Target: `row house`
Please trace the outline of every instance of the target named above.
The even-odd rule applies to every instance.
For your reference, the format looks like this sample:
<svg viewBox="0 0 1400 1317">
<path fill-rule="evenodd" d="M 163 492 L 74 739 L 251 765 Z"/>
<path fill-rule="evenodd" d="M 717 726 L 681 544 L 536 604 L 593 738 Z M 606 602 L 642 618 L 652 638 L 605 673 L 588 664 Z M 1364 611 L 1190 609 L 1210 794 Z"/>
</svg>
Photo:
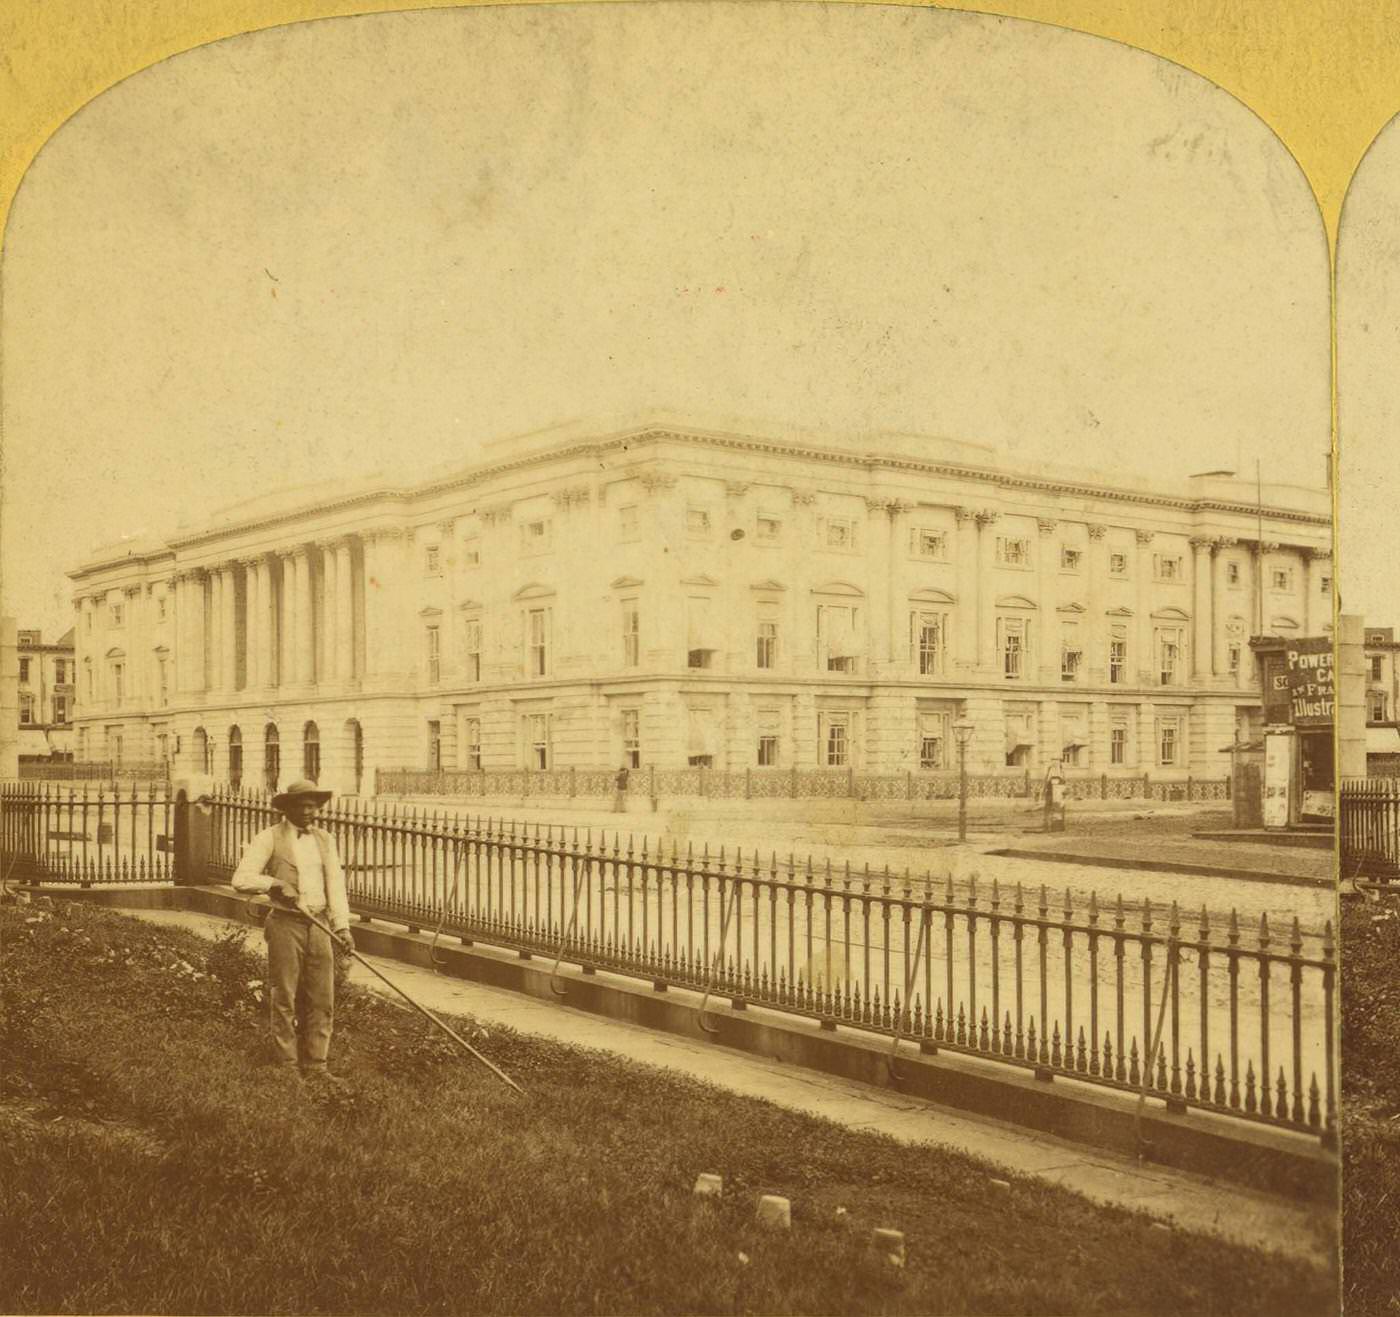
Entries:
<svg viewBox="0 0 1400 1317">
<path fill-rule="evenodd" d="M 556 433 L 487 443 L 472 466 L 407 487 L 377 486 L 245 505 L 167 541 L 103 552 L 73 571 L 83 698 L 79 745 L 96 758 L 112 740 L 243 780 L 269 782 L 307 772 L 342 791 L 365 790 L 374 767 L 535 768 L 702 765 L 938 772 L 955 767 L 950 727 L 961 716 L 975 723 L 968 764 L 975 773 L 1042 773 L 1052 761 L 1091 773 L 1223 776 L 1222 750 L 1259 727 L 1261 697 L 1251 638 L 1324 634 L 1331 629 L 1330 519 L 1326 491 L 1263 485 L 1217 474 L 1164 490 L 1126 478 L 1003 465 L 990 449 L 940 439 L 747 435 L 653 422 L 610 434 Z"/>
</svg>

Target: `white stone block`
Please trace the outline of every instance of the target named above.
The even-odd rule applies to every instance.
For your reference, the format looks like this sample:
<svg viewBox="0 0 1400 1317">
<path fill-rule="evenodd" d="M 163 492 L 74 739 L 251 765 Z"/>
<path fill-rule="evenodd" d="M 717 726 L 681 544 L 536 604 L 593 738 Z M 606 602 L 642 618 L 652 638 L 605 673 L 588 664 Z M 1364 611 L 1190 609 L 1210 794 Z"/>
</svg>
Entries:
<svg viewBox="0 0 1400 1317">
<path fill-rule="evenodd" d="M 885 1228 L 875 1228 L 872 1233 L 872 1244 L 878 1251 L 887 1256 L 894 1265 L 902 1266 L 905 1261 L 905 1237 L 902 1231 Z"/>
<path fill-rule="evenodd" d="M 722 1178 L 719 1174 L 707 1173 L 702 1173 L 697 1176 L 693 1190 L 694 1195 L 700 1197 L 720 1196 L 722 1192 Z"/>
<path fill-rule="evenodd" d="M 787 1198 L 776 1195 L 763 1195 L 757 1204 L 756 1220 L 759 1225 L 780 1229 L 789 1229 L 791 1225 L 790 1202 Z"/>
</svg>

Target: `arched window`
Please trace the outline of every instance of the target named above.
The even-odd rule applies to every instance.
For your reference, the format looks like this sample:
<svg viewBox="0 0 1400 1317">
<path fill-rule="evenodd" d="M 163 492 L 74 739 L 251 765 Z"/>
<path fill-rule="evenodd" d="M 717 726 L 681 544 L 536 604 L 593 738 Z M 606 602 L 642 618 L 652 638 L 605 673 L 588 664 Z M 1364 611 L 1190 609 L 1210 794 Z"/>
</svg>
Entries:
<svg viewBox="0 0 1400 1317">
<path fill-rule="evenodd" d="M 280 750 L 278 729 L 275 724 L 268 724 L 265 729 L 264 748 L 264 778 L 266 788 L 270 791 L 276 791 L 280 776 Z"/>
<path fill-rule="evenodd" d="M 211 770 L 209 741 L 205 730 L 202 726 L 196 728 L 193 734 L 194 756 L 199 772 L 208 774 Z"/>
<path fill-rule="evenodd" d="M 318 783 L 320 775 L 320 754 L 319 731 L 317 725 L 313 720 L 305 724 L 303 731 L 303 777 Z"/>
<path fill-rule="evenodd" d="M 236 724 L 228 730 L 228 771 L 229 781 L 235 790 L 239 789 L 241 785 L 243 769 L 243 750 L 240 728 Z"/>
<path fill-rule="evenodd" d="M 364 739 L 361 725 L 357 720 L 351 719 L 346 722 L 346 730 L 350 745 L 353 780 L 353 794 L 358 795 L 360 792 L 364 767 Z"/>
</svg>

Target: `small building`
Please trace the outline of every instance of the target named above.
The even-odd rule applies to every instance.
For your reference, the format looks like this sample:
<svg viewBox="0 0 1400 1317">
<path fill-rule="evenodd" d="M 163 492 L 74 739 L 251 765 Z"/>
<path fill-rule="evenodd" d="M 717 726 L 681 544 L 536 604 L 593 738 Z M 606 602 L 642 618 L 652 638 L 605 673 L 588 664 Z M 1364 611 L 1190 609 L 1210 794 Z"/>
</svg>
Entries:
<svg viewBox="0 0 1400 1317">
<path fill-rule="evenodd" d="M 1333 733 L 1336 720 L 1334 642 L 1330 634 L 1298 638 L 1258 637 L 1250 641 L 1259 664 L 1263 699 L 1264 795 L 1264 822 L 1269 828 L 1328 825 L 1335 816 L 1336 764 Z"/>
<path fill-rule="evenodd" d="M 75 657 L 74 630 L 70 629 L 55 642 L 44 642 L 41 631 L 19 629 L 16 634 L 18 758 L 20 764 L 67 762 L 73 759 L 73 740 Z"/>
</svg>

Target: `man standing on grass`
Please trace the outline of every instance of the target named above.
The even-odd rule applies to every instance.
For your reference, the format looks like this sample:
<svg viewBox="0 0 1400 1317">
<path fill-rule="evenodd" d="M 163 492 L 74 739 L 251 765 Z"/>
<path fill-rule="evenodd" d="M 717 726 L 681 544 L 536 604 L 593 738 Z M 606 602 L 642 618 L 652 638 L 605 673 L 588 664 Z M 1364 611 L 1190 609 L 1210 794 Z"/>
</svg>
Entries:
<svg viewBox="0 0 1400 1317">
<path fill-rule="evenodd" d="M 326 1069 L 332 1029 L 335 982 L 335 946 L 326 933 L 311 922 L 307 914 L 329 924 L 344 950 L 353 950 L 346 885 L 333 836 L 312 824 L 318 810 L 328 802 L 331 792 L 319 790 L 314 782 L 301 780 L 274 797 L 271 803 L 285 819 L 252 837 L 231 880 L 236 890 L 265 895 L 274 903 L 265 924 L 269 964 L 269 1002 L 272 1039 L 279 1068 L 300 1067 L 303 1077 L 329 1084 L 340 1084 Z"/>
</svg>

